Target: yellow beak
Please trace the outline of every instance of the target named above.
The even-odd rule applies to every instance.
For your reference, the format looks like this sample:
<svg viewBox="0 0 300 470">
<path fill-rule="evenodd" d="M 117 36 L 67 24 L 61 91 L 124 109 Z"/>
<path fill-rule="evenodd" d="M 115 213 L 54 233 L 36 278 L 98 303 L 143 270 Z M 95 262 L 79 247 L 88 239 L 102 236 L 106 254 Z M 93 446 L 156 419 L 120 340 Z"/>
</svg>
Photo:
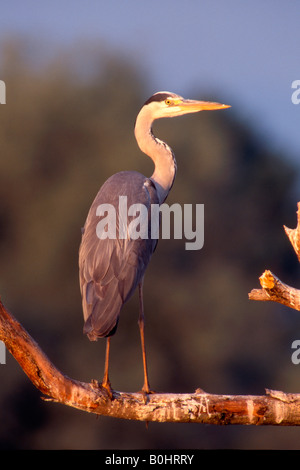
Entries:
<svg viewBox="0 0 300 470">
<path fill-rule="evenodd" d="M 182 100 L 178 105 L 181 109 L 182 111 L 189 112 L 195 112 L 205 110 L 214 110 L 223 109 L 231 107 L 232 106 L 224 104 L 213 102 L 202 101 L 192 100 Z"/>
</svg>

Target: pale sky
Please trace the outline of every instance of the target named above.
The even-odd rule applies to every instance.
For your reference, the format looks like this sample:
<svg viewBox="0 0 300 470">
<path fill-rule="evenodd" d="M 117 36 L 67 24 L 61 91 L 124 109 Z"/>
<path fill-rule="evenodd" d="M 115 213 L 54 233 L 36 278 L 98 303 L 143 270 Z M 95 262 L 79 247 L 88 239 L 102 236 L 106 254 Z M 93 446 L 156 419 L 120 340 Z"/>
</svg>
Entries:
<svg viewBox="0 0 300 470">
<path fill-rule="evenodd" d="M 232 111 L 244 121 L 248 122 L 266 144 L 279 151 L 286 149 L 291 157 L 300 162 L 300 105 L 292 104 L 292 82 L 300 79 L 300 2 L 296 0 L 250 0 L 153 0 L 147 2 L 140 0 L 57 0 L 48 1 L 27 0 L 1 1 L 0 2 L 0 41 L 7 36 L 25 34 L 37 41 L 35 47 L 42 56 L 47 42 L 54 48 L 66 47 L 76 42 L 92 41 L 97 45 L 111 47 L 138 65 L 147 77 L 148 94 L 161 90 L 172 91 L 191 98 L 191 92 L 202 90 L 206 97 L 210 90 L 225 102 L 232 105 Z"/>
</svg>

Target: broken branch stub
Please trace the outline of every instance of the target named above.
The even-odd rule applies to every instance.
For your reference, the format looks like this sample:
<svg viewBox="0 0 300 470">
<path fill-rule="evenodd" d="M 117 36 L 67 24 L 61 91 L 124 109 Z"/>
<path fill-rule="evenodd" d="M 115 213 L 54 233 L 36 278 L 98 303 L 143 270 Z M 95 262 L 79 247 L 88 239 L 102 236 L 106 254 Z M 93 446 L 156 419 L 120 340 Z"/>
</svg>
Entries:
<svg viewBox="0 0 300 470">
<path fill-rule="evenodd" d="M 250 300 L 267 301 L 273 301 L 284 305 L 296 310 L 300 311 L 300 290 L 299 290 L 284 283 L 269 270 L 265 270 L 259 279 L 262 289 L 253 289 L 248 295 Z M 284 229 L 300 262 L 300 202 L 297 203 L 297 226 L 294 230 L 284 226 Z"/>
</svg>

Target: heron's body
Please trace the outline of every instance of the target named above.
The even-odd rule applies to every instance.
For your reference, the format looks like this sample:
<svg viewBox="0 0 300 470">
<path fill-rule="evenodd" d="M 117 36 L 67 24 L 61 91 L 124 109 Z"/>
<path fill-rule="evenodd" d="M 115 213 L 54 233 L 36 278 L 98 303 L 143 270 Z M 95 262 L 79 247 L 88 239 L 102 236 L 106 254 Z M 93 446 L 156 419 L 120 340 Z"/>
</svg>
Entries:
<svg viewBox="0 0 300 470">
<path fill-rule="evenodd" d="M 150 392 L 147 370 L 144 340 L 144 318 L 142 288 L 143 278 L 148 264 L 157 244 L 157 239 L 151 239 L 151 204 L 163 204 L 174 182 L 177 167 L 174 155 L 169 146 L 155 137 L 152 132 L 152 124 L 155 119 L 177 116 L 207 109 L 219 109 L 229 107 L 218 103 L 189 100 L 185 100 L 178 95 L 168 92 L 158 92 L 146 101 L 137 117 L 135 128 L 135 136 L 140 149 L 152 159 L 155 167 L 152 176 L 148 178 L 137 172 L 131 171 L 120 172 L 109 178 L 100 189 L 89 211 L 83 231 L 79 254 L 80 283 L 84 320 L 84 331 L 88 336 L 90 340 L 96 340 L 101 337 L 107 337 L 107 347 L 104 378 L 102 384 L 112 396 L 108 373 L 110 339 L 117 329 L 119 316 L 123 305 L 132 295 L 138 285 L 140 298 L 139 321 L 143 356 L 144 374 L 144 385 L 142 390 L 146 393 Z M 101 238 L 97 236 L 97 225 L 99 221 L 97 214 L 97 208 L 103 204 L 109 204 L 116 210 L 116 234 L 118 234 L 119 208 L 119 196 L 127 196 L 127 206 L 134 204 L 142 204 L 147 208 L 148 214 L 147 226 L 149 237 L 133 239 L 127 230 L 127 237 Z M 126 219 L 127 229 L 130 221 L 130 216 Z"/>
<path fill-rule="evenodd" d="M 130 171 L 125 171 L 116 174 L 109 178 L 100 189 L 90 209 L 83 231 L 83 235 L 79 253 L 80 273 L 80 281 L 83 303 L 83 309 L 85 322 L 84 329 L 90 340 L 96 340 L 100 337 L 106 337 L 112 335 L 116 329 L 121 309 L 124 303 L 130 298 L 141 281 L 158 240 L 152 240 L 150 236 L 151 230 L 151 204 L 158 204 L 157 193 L 153 182 L 138 172 Z M 132 204 L 141 203 L 149 209 L 149 237 L 144 239 L 139 238 L 134 240 L 129 238 L 123 239 L 118 238 L 114 239 L 106 238 L 101 240 L 95 236 L 96 228 L 99 218 L 95 215 L 97 207 L 102 204 L 111 204 L 116 210 L 117 233 L 118 235 L 119 205 L 119 196 L 126 196 L 129 208 Z"/>
</svg>

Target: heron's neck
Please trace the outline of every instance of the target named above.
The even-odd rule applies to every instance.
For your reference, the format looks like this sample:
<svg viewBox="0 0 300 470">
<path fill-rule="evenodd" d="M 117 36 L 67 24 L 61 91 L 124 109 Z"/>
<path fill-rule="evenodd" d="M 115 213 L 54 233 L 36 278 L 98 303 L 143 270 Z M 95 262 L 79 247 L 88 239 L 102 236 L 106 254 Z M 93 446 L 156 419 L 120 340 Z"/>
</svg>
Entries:
<svg viewBox="0 0 300 470">
<path fill-rule="evenodd" d="M 135 128 L 135 136 L 140 149 L 154 161 L 155 168 L 151 178 L 156 187 L 160 204 L 164 202 L 173 184 L 176 174 L 176 162 L 175 157 L 170 147 L 165 143 L 155 137 L 152 132 L 152 121 L 146 112 L 140 112 L 137 118 Z"/>
</svg>

